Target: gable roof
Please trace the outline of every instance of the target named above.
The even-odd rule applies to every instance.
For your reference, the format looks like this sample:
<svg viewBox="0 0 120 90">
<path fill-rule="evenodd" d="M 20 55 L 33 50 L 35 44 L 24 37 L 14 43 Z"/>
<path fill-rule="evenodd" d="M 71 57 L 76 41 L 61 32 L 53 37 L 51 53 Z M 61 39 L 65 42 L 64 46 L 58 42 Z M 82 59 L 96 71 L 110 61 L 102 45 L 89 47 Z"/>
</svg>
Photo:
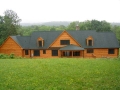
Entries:
<svg viewBox="0 0 120 90">
<path fill-rule="evenodd" d="M 15 39 L 15 42 L 21 46 L 21 47 L 25 49 L 29 49 L 30 40 L 30 36 L 10 36 L 14 41 Z"/>
<path fill-rule="evenodd" d="M 97 32 L 94 30 L 85 30 L 83 31 L 68 31 L 68 33 L 70 33 L 73 37 L 74 38 L 76 39 L 78 43 L 79 43 L 85 48 L 119 48 L 120 47 L 117 39 L 114 33 L 112 32 Z M 93 46 L 87 46 L 86 42 L 86 38 L 90 37 L 88 36 L 92 36 L 93 38 Z"/>
<path fill-rule="evenodd" d="M 68 32 L 64 30 L 54 41 L 53 43 L 52 41 L 52 44 L 48 47 L 51 47 L 56 40 L 61 36 L 64 32 L 68 34 L 79 46 L 81 46 L 80 43 L 77 42 Z"/>
<path fill-rule="evenodd" d="M 112 32 L 97 32 L 94 30 L 87 30 L 81 31 L 83 30 L 75 31 L 77 30 L 72 31 L 74 30 L 71 31 L 67 30 L 69 31 L 65 31 L 68 32 L 82 47 L 83 48 L 118 48 L 120 47 L 117 39 L 116 38 L 115 34 Z M 31 36 L 11 36 L 19 45 L 25 49 L 47 49 L 56 39 L 56 38 L 60 36 L 60 34 L 64 31 L 36 31 L 32 33 Z M 88 36 L 92 36 L 93 38 L 93 46 L 87 46 L 86 42 L 86 38 L 90 37 Z M 44 46 L 42 47 L 38 47 L 37 44 L 37 40 L 39 37 L 43 38 L 44 42 Z"/>
<path fill-rule="evenodd" d="M 32 49 L 45 49 L 49 47 L 52 43 L 63 31 L 35 31 L 37 32 L 33 32 L 31 36 L 30 43 L 30 44 L 29 48 Z M 44 46 L 42 47 L 38 47 L 37 44 L 37 38 L 40 37 L 44 39 Z"/>
</svg>

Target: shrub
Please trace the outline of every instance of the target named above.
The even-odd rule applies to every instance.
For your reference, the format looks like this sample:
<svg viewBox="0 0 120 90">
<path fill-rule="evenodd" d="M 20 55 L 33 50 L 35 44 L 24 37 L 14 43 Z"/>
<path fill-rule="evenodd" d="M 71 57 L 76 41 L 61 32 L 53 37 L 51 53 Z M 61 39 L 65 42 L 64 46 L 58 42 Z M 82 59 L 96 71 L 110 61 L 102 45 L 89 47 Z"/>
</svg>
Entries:
<svg viewBox="0 0 120 90">
<path fill-rule="evenodd" d="M 8 58 L 8 55 L 4 54 L 0 54 L 0 59 L 4 59 Z"/>
<path fill-rule="evenodd" d="M 10 60 L 11 59 L 15 58 L 15 56 L 12 52 L 9 56 Z"/>
<path fill-rule="evenodd" d="M 0 59 L 16 59 L 14 58 L 18 59 L 22 59 L 22 57 L 17 57 L 12 53 L 9 55 L 1 53 L 0 55 Z"/>
</svg>

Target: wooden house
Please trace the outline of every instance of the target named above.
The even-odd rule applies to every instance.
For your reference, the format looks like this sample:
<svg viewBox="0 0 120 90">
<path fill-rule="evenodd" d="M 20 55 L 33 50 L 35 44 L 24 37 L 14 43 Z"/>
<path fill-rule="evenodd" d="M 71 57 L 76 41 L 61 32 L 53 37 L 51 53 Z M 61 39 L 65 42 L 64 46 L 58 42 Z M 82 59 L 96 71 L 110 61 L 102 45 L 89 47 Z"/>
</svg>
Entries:
<svg viewBox="0 0 120 90">
<path fill-rule="evenodd" d="M 61 57 L 82 58 L 92 58 L 111 57 L 118 57 L 119 53 L 119 49 L 120 47 L 117 39 L 114 33 L 112 32 L 97 32 L 93 30 L 89 30 L 81 31 L 83 30 L 79 30 L 75 31 L 37 31 L 32 33 L 31 36 L 9 36 L 6 40 L 0 47 L 0 53 L 9 54 L 13 53 L 17 56 L 26 57 L 31 58 L 29 57 L 38 58 L 49 58 L 53 57 L 57 58 Z"/>
</svg>

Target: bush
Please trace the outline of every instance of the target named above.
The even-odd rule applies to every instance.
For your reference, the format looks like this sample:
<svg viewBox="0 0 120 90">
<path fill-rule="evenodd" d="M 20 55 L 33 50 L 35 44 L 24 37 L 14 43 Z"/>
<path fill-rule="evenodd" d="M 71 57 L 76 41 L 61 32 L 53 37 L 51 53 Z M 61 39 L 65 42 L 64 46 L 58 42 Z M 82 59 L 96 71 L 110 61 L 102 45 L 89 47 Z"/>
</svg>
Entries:
<svg viewBox="0 0 120 90">
<path fill-rule="evenodd" d="M 9 55 L 10 60 L 11 59 L 15 58 L 15 55 L 13 53 Z"/>
<path fill-rule="evenodd" d="M 12 53 L 9 55 L 1 53 L 0 55 L 0 59 L 12 59 L 16 58 L 17 59 L 21 59 L 23 57 L 17 57 Z"/>
<path fill-rule="evenodd" d="M 7 59 L 8 57 L 8 55 L 4 54 L 0 54 L 0 59 Z"/>
</svg>

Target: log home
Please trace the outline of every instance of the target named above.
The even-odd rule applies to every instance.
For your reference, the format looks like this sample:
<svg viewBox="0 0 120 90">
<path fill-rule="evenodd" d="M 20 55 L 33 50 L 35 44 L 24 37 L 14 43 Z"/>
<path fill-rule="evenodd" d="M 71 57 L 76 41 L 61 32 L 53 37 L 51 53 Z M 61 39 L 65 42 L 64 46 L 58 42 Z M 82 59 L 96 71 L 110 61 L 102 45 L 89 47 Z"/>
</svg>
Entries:
<svg viewBox="0 0 120 90">
<path fill-rule="evenodd" d="M 120 47 L 117 39 L 114 33 L 112 32 L 97 32 L 93 30 L 88 30 L 84 31 L 81 30 L 77 31 L 37 31 L 32 33 L 31 36 L 9 36 L 6 40 L 1 46 L 0 49 L 0 53 L 9 54 L 13 53 L 17 56 L 26 57 L 31 58 L 29 57 L 38 58 L 49 58 L 53 57 L 57 58 L 59 57 L 84 58 L 93 58 L 112 57 L 118 57 L 119 53 L 119 47 Z"/>
</svg>

